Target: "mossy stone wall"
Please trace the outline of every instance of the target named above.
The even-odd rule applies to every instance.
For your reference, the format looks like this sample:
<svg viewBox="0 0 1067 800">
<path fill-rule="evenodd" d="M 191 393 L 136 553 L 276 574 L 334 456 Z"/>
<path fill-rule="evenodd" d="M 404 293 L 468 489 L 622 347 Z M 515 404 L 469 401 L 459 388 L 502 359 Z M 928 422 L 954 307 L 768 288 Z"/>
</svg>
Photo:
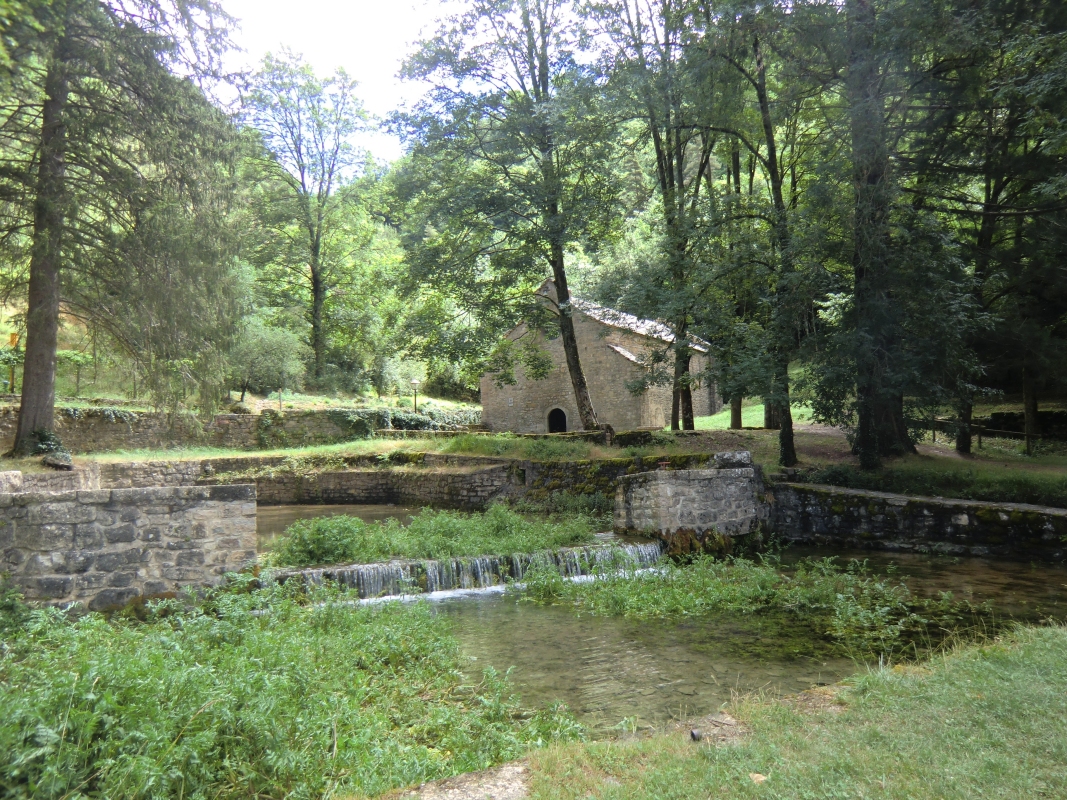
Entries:
<svg viewBox="0 0 1067 800">
<path fill-rule="evenodd" d="M 771 519 L 774 532 L 785 540 L 799 543 L 908 552 L 925 552 L 1055 562 L 1067 561 L 1067 509 L 1020 504 L 998 504 L 974 501 L 906 496 L 821 485 L 781 483 L 772 487 Z"/>
</svg>

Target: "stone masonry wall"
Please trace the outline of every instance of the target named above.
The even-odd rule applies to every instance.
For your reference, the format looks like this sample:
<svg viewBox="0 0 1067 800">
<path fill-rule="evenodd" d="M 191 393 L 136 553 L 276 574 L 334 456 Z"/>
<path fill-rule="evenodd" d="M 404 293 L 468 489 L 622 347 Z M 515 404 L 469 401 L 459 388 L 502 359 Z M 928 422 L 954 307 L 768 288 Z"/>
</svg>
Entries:
<svg viewBox="0 0 1067 800">
<path fill-rule="evenodd" d="M 57 408 L 55 423 L 56 434 L 71 452 L 83 453 L 199 445 L 251 450 L 255 449 L 326 444 L 348 441 L 362 436 L 362 432 L 351 424 L 343 410 L 318 410 L 255 414 L 219 414 L 205 424 L 194 415 L 187 413 L 172 415 L 161 412 L 136 412 L 119 409 L 103 409 Z M 0 407 L 0 445 L 7 451 L 12 446 L 17 425 L 18 407 Z"/>
<path fill-rule="evenodd" d="M 1067 561 L 1067 510 L 1023 504 L 999 504 L 971 501 L 907 496 L 818 485 L 783 483 L 772 487 L 771 525 L 777 535 L 791 542 L 908 552 L 935 552 L 955 555 L 988 556 L 1040 561 Z"/>
<path fill-rule="evenodd" d="M 255 479 L 261 505 L 291 504 L 400 504 L 471 510 L 483 509 L 496 499 L 503 497 L 512 484 L 512 472 L 506 465 L 482 469 L 458 469 L 437 471 L 413 469 L 372 469 L 314 473 L 305 475 L 286 473 Z"/>
<path fill-rule="evenodd" d="M 37 493 L 0 494 L 0 571 L 7 572 L 29 600 L 58 604 L 81 602 L 92 611 L 120 606 L 136 598 L 175 592 L 186 587 L 211 585 L 219 581 L 224 573 L 241 569 L 256 558 L 256 495 L 254 485 L 227 486 L 73 491 L 43 494 Z"/>
<path fill-rule="evenodd" d="M 620 480 L 615 500 L 614 527 L 619 532 L 650 533 L 667 541 L 671 552 L 679 553 L 721 548 L 717 538 L 748 534 L 759 531 L 767 519 L 767 509 L 762 490 L 759 467 L 743 466 L 715 469 L 649 472 L 628 476 Z"/>
</svg>

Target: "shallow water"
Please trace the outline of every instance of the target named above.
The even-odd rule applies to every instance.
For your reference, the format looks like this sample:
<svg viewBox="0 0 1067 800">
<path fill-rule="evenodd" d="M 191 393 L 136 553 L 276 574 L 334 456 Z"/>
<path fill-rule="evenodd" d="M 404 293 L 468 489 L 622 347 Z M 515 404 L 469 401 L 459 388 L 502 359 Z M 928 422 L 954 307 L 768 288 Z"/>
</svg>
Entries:
<svg viewBox="0 0 1067 800">
<path fill-rule="evenodd" d="M 512 668 L 511 679 L 525 706 L 537 708 L 556 700 L 566 702 L 581 721 L 600 730 L 616 725 L 624 718 L 636 719 L 637 725 L 660 725 L 672 719 L 696 718 L 715 712 L 737 692 L 765 691 L 788 694 L 844 678 L 858 669 L 851 660 L 827 656 L 818 636 L 793 624 L 786 628 L 767 616 L 718 616 L 675 623 L 577 615 L 573 608 L 536 606 L 505 594 L 446 600 L 436 607 L 451 620 L 463 654 L 469 658 L 468 675 L 474 680 L 487 665 L 501 671 Z M 1050 618 L 1067 619 L 1067 566 L 1042 566 L 985 559 L 964 559 L 929 555 L 836 551 L 818 548 L 790 548 L 782 557 L 786 564 L 806 556 L 866 559 L 874 573 L 900 577 L 917 595 L 934 597 L 944 590 L 975 603 L 990 601 L 997 614 L 1032 621 Z"/>
<path fill-rule="evenodd" d="M 838 562 L 843 564 L 850 560 L 866 560 L 874 573 L 898 576 L 916 595 L 935 598 L 940 592 L 951 592 L 955 600 L 966 600 L 976 604 L 989 601 L 997 614 L 1028 621 L 1052 618 L 1059 620 L 1067 619 L 1067 564 L 1036 564 L 981 558 L 962 558 L 948 556 L 806 547 L 789 547 L 782 555 L 783 563 L 789 564 L 803 557 L 836 557 Z"/>
<path fill-rule="evenodd" d="M 573 608 L 538 606 L 507 595 L 496 594 L 443 601 L 435 607 L 450 618 L 464 656 L 470 659 L 467 674 L 474 681 L 487 666 L 502 672 L 512 667 L 511 679 L 525 706 L 537 708 L 557 700 L 565 702 L 583 723 L 601 729 L 617 725 L 626 717 L 639 726 L 661 725 L 672 719 L 692 718 L 716 712 L 736 692 L 768 691 L 792 693 L 823 683 L 832 683 L 855 671 L 849 659 L 786 655 L 775 622 L 757 617 L 719 617 L 673 623 L 575 615 Z"/>
<path fill-rule="evenodd" d="M 382 521 L 395 518 L 405 524 L 409 517 L 418 514 L 421 509 L 413 506 L 370 504 L 339 504 L 337 505 L 293 505 L 259 506 L 257 510 L 257 551 L 262 552 L 270 549 L 276 539 L 294 522 L 301 519 L 346 515 L 356 517 L 367 522 Z"/>
</svg>

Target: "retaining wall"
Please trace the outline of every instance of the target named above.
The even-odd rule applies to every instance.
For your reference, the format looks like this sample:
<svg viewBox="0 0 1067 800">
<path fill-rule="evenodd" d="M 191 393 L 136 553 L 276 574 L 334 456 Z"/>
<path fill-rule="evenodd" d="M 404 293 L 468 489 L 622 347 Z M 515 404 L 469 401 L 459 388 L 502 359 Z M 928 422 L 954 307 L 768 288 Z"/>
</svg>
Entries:
<svg viewBox="0 0 1067 800">
<path fill-rule="evenodd" d="M 494 500 L 508 495 L 513 483 L 512 471 L 506 464 L 482 469 L 454 468 L 448 470 L 402 469 L 366 469 L 300 474 L 285 473 L 255 478 L 261 505 L 291 504 L 384 504 L 425 505 L 441 508 L 472 510 L 483 509 Z"/>
<path fill-rule="evenodd" d="M 205 423 L 192 413 L 173 414 L 106 408 L 61 408 L 56 409 L 55 432 L 71 452 L 82 453 L 189 446 L 212 446 L 247 450 L 337 443 L 366 437 L 368 429 L 362 421 L 350 419 L 344 409 L 273 412 L 258 414 L 220 414 Z M 0 407 L 0 446 L 9 451 L 13 443 L 19 411 L 17 406 Z"/>
<path fill-rule="evenodd" d="M 172 593 L 186 587 L 213 585 L 227 572 L 239 570 L 254 560 L 256 552 L 256 491 L 253 485 L 73 491 L 65 492 L 0 494 L 0 571 L 7 572 L 28 599 L 53 604 L 81 602 L 93 611 L 122 605 L 138 597 Z"/>
<path fill-rule="evenodd" d="M 772 488 L 771 526 L 778 536 L 788 541 L 811 544 L 911 552 L 935 552 L 955 555 L 990 556 L 1039 561 L 1067 561 L 1067 509 L 1021 504 L 1007 504 L 908 496 L 819 485 L 783 483 Z"/>
</svg>

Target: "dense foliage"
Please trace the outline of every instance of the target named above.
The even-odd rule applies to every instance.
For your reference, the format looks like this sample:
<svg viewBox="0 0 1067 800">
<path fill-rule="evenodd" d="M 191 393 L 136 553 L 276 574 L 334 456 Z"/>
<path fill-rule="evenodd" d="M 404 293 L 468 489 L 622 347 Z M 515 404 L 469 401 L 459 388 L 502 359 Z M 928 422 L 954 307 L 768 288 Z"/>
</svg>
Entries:
<svg viewBox="0 0 1067 800">
<path fill-rule="evenodd" d="M 456 646 L 443 619 L 422 605 L 353 606 L 344 596 L 325 592 L 306 597 L 279 586 L 248 592 L 239 584 L 196 605 L 170 600 L 145 609 L 146 620 L 106 619 L 96 613 L 72 621 L 56 610 L 25 611 L 4 594 L 0 604 L 0 789 L 5 797 L 214 797 L 313 798 L 355 792 L 372 796 L 388 789 L 484 767 L 521 755 L 528 744 L 581 735 L 577 724 L 555 707 L 524 720 L 502 677 L 488 671 L 477 686 L 464 685 Z"/>
<path fill-rule="evenodd" d="M 298 566 L 347 563 L 368 563 L 397 558 L 448 558 L 458 556 L 501 555 L 528 553 L 594 542 L 593 529 L 588 518 L 574 517 L 557 520 L 531 519 L 511 511 L 501 505 L 493 505 L 483 515 L 425 509 L 403 524 L 394 519 L 370 523 L 344 515 L 297 521 L 287 529 L 285 536 L 268 556 L 270 564 L 280 566 Z"/>
</svg>

